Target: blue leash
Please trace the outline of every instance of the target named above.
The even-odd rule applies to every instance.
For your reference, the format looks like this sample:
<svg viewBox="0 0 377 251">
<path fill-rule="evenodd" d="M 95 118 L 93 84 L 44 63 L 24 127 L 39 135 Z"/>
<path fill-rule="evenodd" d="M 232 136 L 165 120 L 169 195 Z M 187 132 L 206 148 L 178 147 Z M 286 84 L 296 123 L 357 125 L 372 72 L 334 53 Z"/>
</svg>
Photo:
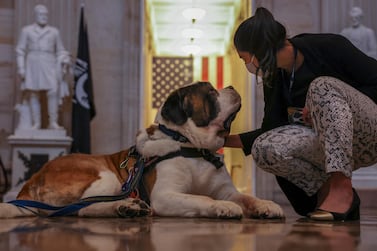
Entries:
<svg viewBox="0 0 377 251">
<path fill-rule="evenodd" d="M 75 203 L 63 206 L 53 206 L 42 202 L 29 200 L 14 200 L 7 202 L 14 205 L 28 210 L 39 216 L 49 217 L 64 216 L 71 215 L 81 209 L 98 202 L 108 202 L 120 200 L 129 197 L 132 191 L 136 189 L 140 182 L 143 174 L 145 164 L 144 159 L 139 156 L 134 166 L 131 170 L 127 181 L 123 184 L 122 189 L 122 193 L 118 195 L 112 196 L 96 196 L 84 198 Z M 29 207 L 41 209 L 45 210 L 56 211 L 52 213 L 45 216 L 37 212 L 30 209 Z"/>
</svg>

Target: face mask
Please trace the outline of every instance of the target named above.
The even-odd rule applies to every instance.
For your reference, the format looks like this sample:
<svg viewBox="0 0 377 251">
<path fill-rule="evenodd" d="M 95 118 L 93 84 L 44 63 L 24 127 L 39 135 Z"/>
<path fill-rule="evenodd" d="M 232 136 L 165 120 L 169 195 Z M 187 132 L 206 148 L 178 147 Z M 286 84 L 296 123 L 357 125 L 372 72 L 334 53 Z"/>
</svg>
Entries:
<svg viewBox="0 0 377 251">
<path fill-rule="evenodd" d="M 253 63 L 252 61 L 246 64 L 245 65 L 247 69 L 250 73 L 255 74 L 256 72 L 256 68 Z"/>
<path fill-rule="evenodd" d="M 257 68 L 254 64 L 253 62 L 254 60 L 254 54 L 250 62 L 245 64 L 246 67 L 249 72 L 253 74 L 256 74 Z M 258 73 L 258 77 L 262 77 L 263 75 L 262 71 L 259 70 Z"/>
</svg>

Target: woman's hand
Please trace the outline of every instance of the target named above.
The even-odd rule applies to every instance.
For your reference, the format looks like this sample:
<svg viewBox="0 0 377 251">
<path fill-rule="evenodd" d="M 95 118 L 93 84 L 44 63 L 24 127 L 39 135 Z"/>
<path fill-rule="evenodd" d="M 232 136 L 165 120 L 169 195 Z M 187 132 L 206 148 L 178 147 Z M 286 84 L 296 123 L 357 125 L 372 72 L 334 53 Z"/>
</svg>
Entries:
<svg viewBox="0 0 377 251">
<path fill-rule="evenodd" d="M 311 117 L 310 112 L 307 107 L 304 107 L 302 111 L 302 115 L 303 119 L 305 125 L 311 127 L 313 126 L 312 118 Z"/>
</svg>

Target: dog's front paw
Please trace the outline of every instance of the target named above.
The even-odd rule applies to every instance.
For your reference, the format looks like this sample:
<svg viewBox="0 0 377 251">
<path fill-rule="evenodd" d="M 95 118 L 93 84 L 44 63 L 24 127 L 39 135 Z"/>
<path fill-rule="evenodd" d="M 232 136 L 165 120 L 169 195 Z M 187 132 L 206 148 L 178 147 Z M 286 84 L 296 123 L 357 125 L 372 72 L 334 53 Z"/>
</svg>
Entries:
<svg viewBox="0 0 377 251">
<path fill-rule="evenodd" d="M 235 219 L 241 219 L 243 215 L 243 213 L 242 208 L 238 205 L 232 202 L 228 201 L 215 201 L 213 205 L 210 207 L 209 212 L 209 216 L 211 217 L 224 218 L 230 219 L 228 218 Z"/>
<path fill-rule="evenodd" d="M 283 210 L 279 205 L 272 201 L 266 200 L 257 199 L 254 204 L 254 207 L 252 211 L 251 217 L 254 218 L 284 218 L 284 214 Z"/>
<path fill-rule="evenodd" d="M 117 212 L 120 217 L 129 218 L 135 217 L 139 217 L 151 215 L 151 210 L 147 203 L 146 204 L 143 200 L 137 199 L 133 199 L 129 198 L 123 201 L 122 202 L 122 203 L 117 206 Z"/>
</svg>

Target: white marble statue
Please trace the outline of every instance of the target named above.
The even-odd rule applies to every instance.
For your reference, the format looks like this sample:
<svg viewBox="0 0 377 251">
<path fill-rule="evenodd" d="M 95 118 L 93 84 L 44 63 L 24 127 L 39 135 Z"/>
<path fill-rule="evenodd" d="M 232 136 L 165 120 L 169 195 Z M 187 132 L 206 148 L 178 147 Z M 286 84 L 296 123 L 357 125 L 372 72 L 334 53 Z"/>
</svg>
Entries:
<svg viewBox="0 0 377 251">
<path fill-rule="evenodd" d="M 36 5 L 34 9 L 35 13 L 35 23 L 26 26 L 22 29 L 16 49 L 18 73 L 21 80 L 21 90 L 23 93 L 23 104 L 29 107 L 31 114 L 32 125 L 30 129 L 41 129 L 41 99 L 40 94 L 46 93 L 47 97 L 48 125 L 48 129 L 63 129 L 58 123 L 58 109 L 62 98 L 69 95 L 67 84 L 63 79 L 69 68 L 70 62 L 70 56 L 63 46 L 59 32 L 56 28 L 48 25 L 48 9 L 43 5 Z M 28 125 L 19 125 L 20 128 L 24 128 Z"/>
<path fill-rule="evenodd" d="M 20 104 L 16 104 L 15 109 L 17 112 L 19 116 L 18 125 L 17 123 L 16 131 L 20 130 L 29 129 L 32 127 L 32 119 L 31 119 L 29 106 L 27 105 L 25 100 Z"/>
<path fill-rule="evenodd" d="M 377 45 L 374 31 L 367 27 L 362 24 L 363 12 L 360 7 L 353 7 L 350 11 L 349 16 L 350 14 L 351 22 L 352 22 L 351 26 L 346 28 L 341 31 L 341 35 L 345 36 L 347 38 L 358 48 L 370 57 L 377 58 Z"/>
</svg>

